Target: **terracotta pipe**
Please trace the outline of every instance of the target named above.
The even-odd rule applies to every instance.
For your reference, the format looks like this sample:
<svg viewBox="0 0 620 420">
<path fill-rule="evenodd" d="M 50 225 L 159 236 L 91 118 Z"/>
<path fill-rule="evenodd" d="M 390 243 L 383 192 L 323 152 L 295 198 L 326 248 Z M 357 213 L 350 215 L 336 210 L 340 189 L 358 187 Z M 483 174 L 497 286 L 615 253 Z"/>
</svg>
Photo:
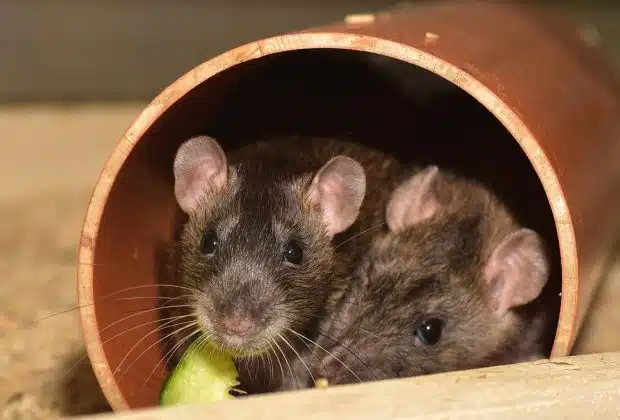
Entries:
<svg viewBox="0 0 620 420">
<path fill-rule="evenodd" d="M 107 161 L 96 186 L 86 215 L 80 244 L 78 272 L 79 301 L 88 354 L 107 398 L 115 410 L 155 405 L 165 370 L 156 335 L 156 293 L 150 286 L 158 283 L 161 248 L 176 235 L 181 218 L 172 190 L 172 159 L 177 146 L 190 135 L 201 133 L 213 134 L 229 150 L 261 133 L 348 134 L 412 158 L 433 159 L 444 155 L 446 163 L 490 181 L 515 205 L 516 212 L 544 231 L 557 252 L 558 280 L 548 291 L 549 305 L 559 305 L 557 325 L 550 354 L 555 357 L 569 354 L 620 228 L 620 116 L 620 84 L 596 48 L 580 37 L 578 27 L 550 16 L 538 9 L 479 2 L 416 5 L 343 23 L 275 37 L 247 44 L 205 62 L 181 77 L 154 99 L 127 130 Z M 434 80 L 441 88 L 416 102 L 403 99 L 394 87 L 394 71 L 410 70 L 419 78 L 412 91 Z M 132 347 L 143 337 L 121 368 L 114 372 Z M 375 53 L 368 62 L 362 53 Z"/>
</svg>

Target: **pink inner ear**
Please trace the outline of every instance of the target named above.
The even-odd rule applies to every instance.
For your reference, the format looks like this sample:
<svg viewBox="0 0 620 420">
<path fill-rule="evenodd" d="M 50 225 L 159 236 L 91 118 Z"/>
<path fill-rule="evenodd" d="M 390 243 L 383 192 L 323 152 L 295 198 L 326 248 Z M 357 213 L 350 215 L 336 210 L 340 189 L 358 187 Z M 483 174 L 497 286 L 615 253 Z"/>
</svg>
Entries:
<svg viewBox="0 0 620 420">
<path fill-rule="evenodd" d="M 510 309 L 512 293 L 511 286 L 506 280 L 510 275 L 505 271 L 498 260 L 491 259 L 487 265 L 484 275 L 488 289 L 490 299 L 496 312 L 500 316 L 504 314 Z"/>
<path fill-rule="evenodd" d="M 357 219 L 365 191 L 365 172 L 359 163 L 349 157 L 338 156 L 333 158 L 317 172 L 309 188 L 308 195 L 309 200 L 318 205 L 322 210 L 325 227 L 330 237 L 347 229 Z"/>
<path fill-rule="evenodd" d="M 194 168 L 188 168 L 186 173 L 182 175 L 183 182 L 180 185 L 184 185 L 183 192 L 186 200 L 198 200 L 200 196 L 204 193 L 206 189 L 210 189 L 210 179 L 212 179 L 217 171 L 212 167 L 213 163 L 210 160 L 206 159 L 201 162 Z"/>
<path fill-rule="evenodd" d="M 433 195 L 427 192 L 427 196 L 423 198 L 419 197 L 416 211 L 410 210 L 414 213 L 408 217 L 411 220 L 420 221 L 425 220 L 433 216 L 437 212 L 438 208 L 438 204 Z"/>
<path fill-rule="evenodd" d="M 439 169 L 435 166 L 430 166 L 409 178 L 395 189 L 386 207 L 386 215 L 387 223 L 391 231 L 395 232 L 399 232 L 411 227 L 435 215 L 439 208 L 439 204 L 433 188 Z"/>
<path fill-rule="evenodd" d="M 349 197 L 347 197 L 346 189 L 343 178 L 339 174 L 331 173 L 329 178 L 320 181 L 318 187 L 318 195 L 328 233 L 331 237 L 347 228 L 352 223 L 348 221 L 353 217 L 349 215 L 348 206 L 350 206 Z"/>
<path fill-rule="evenodd" d="M 338 188 L 337 186 L 332 185 L 322 187 L 321 196 L 323 214 L 328 233 L 332 237 L 344 229 L 344 224 L 340 215 L 343 213 L 345 205 L 341 201 Z"/>
<path fill-rule="evenodd" d="M 221 164 L 210 158 L 206 158 L 199 161 L 195 168 L 191 169 L 191 175 L 188 175 L 189 182 L 193 185 L 204 185 L 209 183 L 209 180 L 214 179 L 217 174 L 221 169 Z"/>
<path fill-rule="evenodd" d="M 220 188 L 227 182 L 227 173 L 226 158 L 222 149 L 216 141 L 206 136 L 201 136 L 189 140 L 182 144 L 177 153 L 174 165 L 175 187 L 175 196 L 180 207 L 187 213 L 191 213 L 195 211 L 205 194 Z"/>
<path fill-rule="evenodd" d="M 337 197 L 344 196 L 343 178 L 337 173 L 332 173 L 328 179 L 322 179 L 319 185 L 319 188 L 323 197 L 332 197 L 332 200 L 337 201 Z"/>
<path fill-rule="evenodd" d="M 495 249 L 484 270 L 484 277 L 489 287 L 490 297 L 495 302 L 498 314 L 502 315 L 512 308 L 526 304 L 537 298 L 548 279 L 548 263 L 541 239 L 535 232 L 528 229 L 522 229 L 511 234 Z"/>
<path fill-rule="evenodd" d="M 205 195 L 222 187 L 226 180 L 226 168 L 217 167 L 218 162 L 211 159 L 204 159 L 194 167 L 185 168 L 179 172 L 179 177 L 176 184 L 176 194 L 178 203 L 183 210 L 187 213 L 194 212 Z"/>
</svg>

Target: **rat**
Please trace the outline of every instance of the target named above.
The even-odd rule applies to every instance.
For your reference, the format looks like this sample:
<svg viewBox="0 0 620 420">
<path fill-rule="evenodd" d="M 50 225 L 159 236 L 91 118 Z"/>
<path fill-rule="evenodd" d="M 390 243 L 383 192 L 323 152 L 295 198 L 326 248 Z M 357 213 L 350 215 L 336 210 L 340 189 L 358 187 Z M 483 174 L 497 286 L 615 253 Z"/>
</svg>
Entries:
<svg viewBox="0 0 620 420">
<path fill-rule="evenodd" d="M 509 211 L 492 192 L 474 181 L 432 165 L 417 169 L 393 191 L 385 207 L 386 229 L 374 235 L 363 257 L 348 279 L 333 291 L 315 342 L 310 343 L 301 357 L 293 361 L 291 372 L 282 385 L 282 390 L 313 386 L 319 379 L 333 385 L 414 376 L 540 359 L 544 357 L 542 336 L 547 318 L 539 297 L 549 277 L 548 251 L 540 235 L 530 229 L 519 225 Z"/>
<path fill-rule="evenodd" d="M 266 378 L 266 358 L 270 359 L 269 383 L 274 383 L 273 362 L 285 368 L 301 344 L 298 335 L 309 335 L 327 299 L 333 278 L 347 271 L 361 249 L 365 231 L 381 223 L 383 195 L 401 171 L 397 160 L 383 153 L 356 143 L 326 138 L 277 138 L 260 141 L 227 154 L 213 137 L 197 136 L 187 140 L 179 147 L 174 159 L 174 192 L 178 205 L 187 216 L 178 243 L 171 247 L 176 254 L 175 276 L 178 284 L 186 288 L 187 307 L 192 320 L 175 333 L 176 361 L 187 350 L 190 332 L 200 330 L 199 339 L 207 340 L 233 357 L 240 371 L 245 392 L 258 392 L 256 377 Z M 262 360 L 263 372 L 256 372 L 260 365 L 256 360 Z"/>
</svg>

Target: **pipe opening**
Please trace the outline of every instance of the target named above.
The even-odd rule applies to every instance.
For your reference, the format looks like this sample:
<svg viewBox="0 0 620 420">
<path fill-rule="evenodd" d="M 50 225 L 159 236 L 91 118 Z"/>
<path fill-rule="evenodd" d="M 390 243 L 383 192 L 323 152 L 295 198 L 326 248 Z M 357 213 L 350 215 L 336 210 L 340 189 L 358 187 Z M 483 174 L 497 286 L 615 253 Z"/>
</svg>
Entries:
<svg viewBox="0 0 620 420">
<path fill-rule="evenodd" d="M 177 233 L 183 217 L 174 200 L 172 185 L 172 162 L 178 145 L 192 135 L 207 134 L 217 139 L 227 152 L 249 142 L 275 135 L 328 136 L 354 140 L 397 155 L 401 160 L 424 164 L 436 164 L 482 182 L 503 200 L 521 223 L 542 235 L 552 252 L 552 275 L 541 297 L 555 310 L 547 338 L 549 353 L 553 344 L 560 304 L 561 272 L 558 239 L 553 215 L 542 184 L 520 146 L 498 120 L 480 103 L 458 87 L 428 71 L 395 59 L 363 52 L 332 49 L 310 49 L 273 54 L 236 65 L 210 78 L 189 92 L 158 118 L 136 145 L 124 163 L 110 192 L 98 234 L 93 271 L 94 295 L 97 300 L 121 289 L 137 287 L 121 296 L 156 296 L 152 286 L 166 275 L 161 264 L 163 248 Z M 160 339 L 153 331 L 157 328 L 156 298 L 120 301 L 96 306 L 96 318 L 100 329 L 107 327 L 100 335 L 105 355 L 112 371 L 121 366 L 114 376 L 127 405 L 133 407 L 155 406 L 165 374 Z M 138 315 L 108 327 L 133 313 Z"/>
</svg>

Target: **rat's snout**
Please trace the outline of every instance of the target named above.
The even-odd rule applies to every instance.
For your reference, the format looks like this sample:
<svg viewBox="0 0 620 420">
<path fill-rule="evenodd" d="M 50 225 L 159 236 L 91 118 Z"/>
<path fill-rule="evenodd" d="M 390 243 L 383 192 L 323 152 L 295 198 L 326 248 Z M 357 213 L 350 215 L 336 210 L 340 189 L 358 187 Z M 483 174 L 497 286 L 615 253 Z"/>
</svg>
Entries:
<svg viewBox="0 0 620 420">
<path fill-rule="evenodd" d="M 259 347 L 263 346 L 261 338 L 266 327 L 265 301 L 249 283 L 242 283 L 233 288 L 220 288 L 221 293 L 212 296 L 214 312 L 212 318 L 215 323 L 215 338 L 219 340 L 221 346 L 240 349 L 244 351 L 254 351 Z"/>
<path fill-rule="evenodd" d="M 268 272 L 255 265 L 250 270 L 247 265 L 236 261 L 224 267 L 221 273 L 208 284 L 209 288 L 205 294 L 205 311 L 208 315 L 208 328 L 213 340 L 217 341 L 221 347 L 243 353 L 259 353 L 268 350 L 269 329 L 273 321 L 273 312 L 270 308 L 274 305 L 275 289 Z"/>
<path fill-rule="evenodd" d="M 241 314 L 237 313 L 230 316 L 227 316 L 222 319 L 222 324 L 223 328 L 228 335 L 233 336 L 237 336 L 241 338 L 247 335 L 247 334 L 255 325 L 254 321 L 248 316 Z"/>
</svg>

